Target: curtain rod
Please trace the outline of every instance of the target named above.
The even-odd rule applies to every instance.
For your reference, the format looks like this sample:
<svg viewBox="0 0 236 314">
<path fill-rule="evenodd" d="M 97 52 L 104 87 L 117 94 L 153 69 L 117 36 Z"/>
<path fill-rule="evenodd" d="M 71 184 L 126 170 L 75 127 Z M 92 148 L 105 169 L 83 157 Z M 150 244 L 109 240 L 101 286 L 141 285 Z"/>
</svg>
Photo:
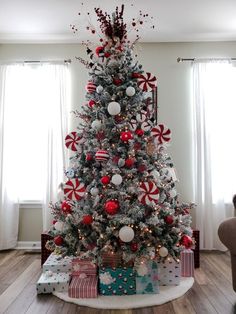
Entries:
<svg viewBox="0 0 236 314">
<path fill-rule="evenodd" d="M 6 61 L 0 62 L 1 63 L 23 63 L 27 64 L 34 63 L 61 63 L 70 64 L 72 62 L 71 59 L 65 59 L 63 60 L 30 60 L 14 61 Z"/>
<path fill-rule="evenodd" d="M 178 63 L 185 62 L 192 62 L 198 59 L 194 58 L 182 58 L 178 57 L 177 60 Z M 210 60 L 215 60 L 213 59 L 217 60 L 221 60 L 228 59 L 226 58 L 204 58 L 205 60 L 209 59 Z M 228 58 L 229 59 L 232 61 L 236 61 L 236 58 Z"/>
</svg>

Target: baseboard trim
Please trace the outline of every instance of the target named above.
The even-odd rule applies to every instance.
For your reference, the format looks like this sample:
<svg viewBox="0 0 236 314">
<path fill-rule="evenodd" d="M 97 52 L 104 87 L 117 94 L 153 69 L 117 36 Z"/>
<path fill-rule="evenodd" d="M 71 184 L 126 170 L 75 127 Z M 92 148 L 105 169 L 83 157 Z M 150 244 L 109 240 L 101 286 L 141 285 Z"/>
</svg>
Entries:
<svg viewBox="0 0 236 314">
<path fill-rule="evenodd" d="M 15 249 L 19 250 L 23 249 L 21 250 L 30 250 L 32 251 L 37 250 L 41 250 L 41 242 L 39 241 L 18 241 L 17 243 L 17 247 Z"/>
</svg>

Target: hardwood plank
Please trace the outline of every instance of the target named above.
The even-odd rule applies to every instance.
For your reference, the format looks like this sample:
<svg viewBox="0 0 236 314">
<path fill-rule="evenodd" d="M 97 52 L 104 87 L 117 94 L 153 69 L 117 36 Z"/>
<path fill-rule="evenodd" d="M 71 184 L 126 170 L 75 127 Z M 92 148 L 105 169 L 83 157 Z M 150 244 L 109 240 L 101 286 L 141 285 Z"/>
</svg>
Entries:
<svg viewBox="0 0 236 314">
<path fill-rule="evenodd" d="M 196 312 L 192 306 L 190 302 L 188 297 L 188 293 L 187 292 L 184 296 L 174 300 L 172 302 L 173 307 L 176 314 L 192 314 L 196 313 Z"/>
<path fill-rule="evenodd" d="M 153 314 L 174 314 L 176 313 L 173 307 L 172 302 L 167 302 L 169 303 L 166 303 L 162 305 L 153 307 Z"/>
<path fill-rule="evenodd" d="M 80 312 L 77 312 L 77 305 L 70 303 L 64 302 L 63 309 L 62 307 L 62 312 L 60 313 L 67 314 L 75 314 Z"/>
<path fill-rule="evenodd" d="M 1 294 L 0 299 L 0 313 L 4 312 L 11 304 L 22 291 L 24 288 L 29 282 L 32 277 L 33 276 L 37 273 L 40 266 L 39 260 L 35 260 L 16 280 L 12 285 L 11 285 Z"/>
<path fill-rule="evenodd" d="M 27 311 L 24 313 L 31 314 L 45 314 L 49 310 L 54 298 L 56 298 L 55 296 L 48 294 L 39 294 L 41 295 L 37 295 L 34 300 L 31 304 Z"/>
</svg>

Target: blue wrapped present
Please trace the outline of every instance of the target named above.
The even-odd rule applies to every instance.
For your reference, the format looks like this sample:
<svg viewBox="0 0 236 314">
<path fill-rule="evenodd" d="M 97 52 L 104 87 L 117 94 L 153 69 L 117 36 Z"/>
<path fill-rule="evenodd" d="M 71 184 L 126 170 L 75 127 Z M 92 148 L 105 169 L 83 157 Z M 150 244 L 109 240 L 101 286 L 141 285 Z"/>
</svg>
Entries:
<svg viewBox="0 0 236 314">
<path fill-rule="evenodd" d="M 136 278 L 135 272 L 132 267 L 122 267 L 116 268 L 104 267 L 100 267 L 99 270 L 99 290 L 100 294 L 105 295 L 129 295 L 136 294 L 136 287 L 135 276 Z"/>
<path fill-rule="evenodd" d="M 155 294 L 159 293 L 159 283 L 158 270 L 158 266 L 156 262 L 154 261 L 149 261 L 144 264 L 142 264 L 138 267 L 137 271 L 136 282 L 136 294 Z"/>
</svg>

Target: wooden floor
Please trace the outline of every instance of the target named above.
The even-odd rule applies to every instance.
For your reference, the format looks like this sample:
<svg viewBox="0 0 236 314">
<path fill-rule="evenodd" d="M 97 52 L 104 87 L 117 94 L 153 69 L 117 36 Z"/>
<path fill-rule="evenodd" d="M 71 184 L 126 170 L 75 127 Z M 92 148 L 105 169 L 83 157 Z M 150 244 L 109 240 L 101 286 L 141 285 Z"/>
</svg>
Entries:
<svg viewBox="0 0 236 314">
<path fill-rule="evenodd" d="M 231 277 L 230 258 L 228 254 L 217 252 L 201 253 L 201 268 L 195 271 L 195 282 L 193 287 L 182 297 L 178 299 L 160 306 L 131 310 L 98 310 L 67 303 L 51 295 L 36 295 L 35 284 L 41 272 L 40 263 L 40 254 L 36 253 L 31 253 L 24 251 L 10 250 L 10 251 L 0 251 L 0 313 L 22 314 L 25 313 L 31 314 L 58 313 L 67 313 L 71 314 L 75 313 L 86 314 L 165 314 L 170 313 L 183 314 L 200 313 L 198 314 L 209 313 L 217 313 L 221 314 L 236 313 L 236 293 L 232 290 Z"/>
</svg>

